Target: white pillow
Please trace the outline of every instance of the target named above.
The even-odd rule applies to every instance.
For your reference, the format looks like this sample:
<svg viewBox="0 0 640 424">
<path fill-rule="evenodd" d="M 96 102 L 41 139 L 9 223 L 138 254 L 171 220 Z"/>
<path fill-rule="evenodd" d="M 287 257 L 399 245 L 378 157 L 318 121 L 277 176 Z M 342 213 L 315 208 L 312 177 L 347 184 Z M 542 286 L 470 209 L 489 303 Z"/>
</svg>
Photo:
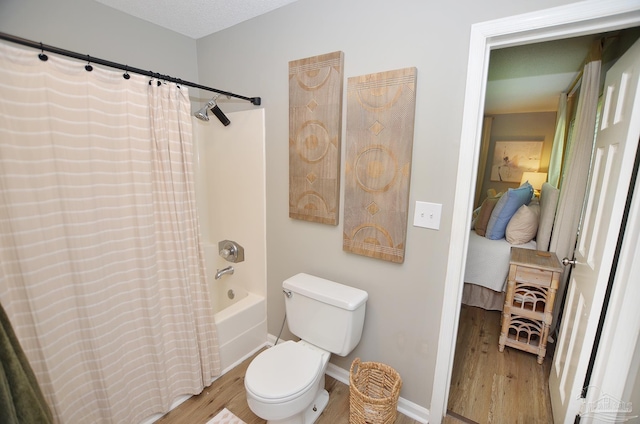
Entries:
<svg viewBox="0 0 640 424">
<path fill-rule="evenodd" d="M 535 204 L 530 206 L 523 205 L 518 209 L 509 222 L 506 229 L 506 239 L 509 243 L 517 245 L 527 243 L 535 237 L 538 230 L 538 223 L 540 211 L 539 205 Z"/>
</svg>

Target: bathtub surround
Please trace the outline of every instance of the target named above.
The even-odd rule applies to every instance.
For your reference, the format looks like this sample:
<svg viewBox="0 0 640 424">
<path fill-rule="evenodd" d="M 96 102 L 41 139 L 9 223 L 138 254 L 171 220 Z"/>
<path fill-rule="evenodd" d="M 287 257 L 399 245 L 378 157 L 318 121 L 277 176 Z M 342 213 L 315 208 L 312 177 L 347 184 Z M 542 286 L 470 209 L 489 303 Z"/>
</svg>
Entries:
<svg viewBox="0 0 640 424">
<path fill-rule="evenodd" d="M 204 259 L 200 246 L 193 179 L 190 105 L 187 88 L 168 83 L 150 85 L 147 77 L 132 74 L 127 81 L 117 72 L 96 67 L 88 73 L 81 62 L 53 56 L 43 63 L 34 52 L 0 43 L 0 155 L 2 222 L 0 227 L 1 299 L 55 417 L 58 422 L 139 422 L 153 413 L 164 412 L 178 395 L 199 393 L 220 371 L 216 333 L 204 275 Z"/>
<path fill-rule="evenodd" d="M 243 287 L 245 291 L 266 296 L 266 226 L 265 209 L 266 205 L 265 156 L 265 109 L 252 109 L 227 113 L 233 125 L 225 127 L 216 122 L 205 122 L 192 118 L 196 151 L 195 176 L 197 204 L 202 240 L 205 252 L 208 285 L 212 294 L 220 284 L 230 283 Z M 243 260 L 233 263 L 234 273 L 215 280 L 216 270 L 225 268 L 231 264 L 219 253 L 225 246 L 224 241 L 233 241 L 243 248 Z"/>
<path fill-rule="evenodd" d="M 222 373 L 226 372 L 267 343 L 266 294 L 266 235 L 264 211 L 265 206 L 264 109 L 253 109 L 228 113 L 233 124 L 225 127 L 215 120 L 206 123 L 193 118 L 195 144 L 197 148 L 196 175 L 196 193 L 206 267 L 207 284 L 217 326 Z M 230 266 L 230 258 L 235 272 L 215 278 L 217 271 Z M 231 251 L 237 249 L 237 256 Z"/>
</svg>

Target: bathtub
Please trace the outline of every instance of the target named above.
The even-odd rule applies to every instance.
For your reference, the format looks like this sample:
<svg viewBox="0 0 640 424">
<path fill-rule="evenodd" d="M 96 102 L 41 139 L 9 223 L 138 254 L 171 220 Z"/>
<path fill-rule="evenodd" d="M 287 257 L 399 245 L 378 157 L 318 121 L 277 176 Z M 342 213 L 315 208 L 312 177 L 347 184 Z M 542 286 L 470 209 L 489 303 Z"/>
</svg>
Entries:
<svg viewBox="0 0 640 424">
<path fill-rule="evenodd" d="M 240 292 L 240 298 L 236 297 L 223 309 L 215 313 L 214 318 L 217 328 L 222 374 L 227 372 L 266 345 L 267 339 L 266 302 L 263 296 L 236 288 L 236 293 Z"/>
<path fill-rule="evenodd" d="M 267 344 L 266 300 L 264 296 L 247 290 L 251 286 L 247 281 L 243 281 L 249 273 L 246 267 L 252 265 L 247 262 L 235 264 L 223 261 L 219 257 L 217 244 L 204 242 L 203 247 L 210 301 L 214 312 L 214 320 L 217 328 L 222 374 L 227 372 Z M 219 280 L 215 279 L 216 270 L 231 265 L 237 270 L 234 274 L 223 275 Z"/>
</svg>

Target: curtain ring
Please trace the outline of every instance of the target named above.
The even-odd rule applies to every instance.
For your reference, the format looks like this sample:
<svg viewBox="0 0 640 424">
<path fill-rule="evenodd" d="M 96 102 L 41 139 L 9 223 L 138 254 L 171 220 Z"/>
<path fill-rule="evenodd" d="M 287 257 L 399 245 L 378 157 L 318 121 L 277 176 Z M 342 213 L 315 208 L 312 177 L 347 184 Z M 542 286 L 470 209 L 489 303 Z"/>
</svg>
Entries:
<svg viewBox="0 0 640 424">
<path fill-rule="evenodd" d="M 43 44 L 44 43 L 40 42 L 41 52 L 38 56 L 41 61 L 46 61 L 48 60 L 48 56 L 44 53 Z"/>
<path fill-rule="evenodd" d="M 85 65 L 85 70 L 89 72 L 91 72 L 93 69 L 92 65 L 90 63 L 91 60 L 89 55 L 87 55 L 87 58 L 88 62 L 86 66 Z"/>
<path fill-rule="evenodd" d="M 126 65 L 125 68 L 125 74 L 124 72 L 123 77 L 125 80 L 129 80 L 130 79 L 130 75 L 128 73 L 128 65 Z"/>
</svg>

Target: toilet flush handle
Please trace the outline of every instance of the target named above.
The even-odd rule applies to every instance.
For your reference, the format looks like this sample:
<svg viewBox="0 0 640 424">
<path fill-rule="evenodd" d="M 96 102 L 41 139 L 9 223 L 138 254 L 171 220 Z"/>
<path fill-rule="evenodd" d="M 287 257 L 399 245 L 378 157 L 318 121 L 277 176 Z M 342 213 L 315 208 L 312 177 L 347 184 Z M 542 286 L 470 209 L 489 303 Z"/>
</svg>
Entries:
<svg viewBox="0 0 640 424">
<path fill-rule="evenodd" d="M 292 296 L 292 292 L 289 290 L 284 289 L 282 290 L 284 294 L 285 294 L 287 298 L 291 298 Z"/>
</svg>

